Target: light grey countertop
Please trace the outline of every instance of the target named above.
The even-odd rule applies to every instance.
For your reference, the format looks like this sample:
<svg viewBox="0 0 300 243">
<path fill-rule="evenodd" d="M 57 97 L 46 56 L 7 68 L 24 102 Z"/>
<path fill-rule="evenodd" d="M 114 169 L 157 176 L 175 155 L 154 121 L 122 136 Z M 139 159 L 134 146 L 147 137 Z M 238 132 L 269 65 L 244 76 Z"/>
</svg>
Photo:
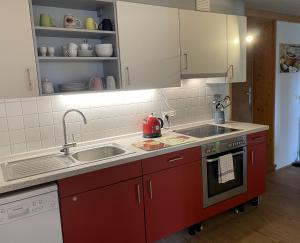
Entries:
<svg viewBox="0 0 300 243">
<path fill-rule="evenodd" d="M 222 135 L 214 136 L 195 140 L 195 142 L 188 143 L 153 151 L 145 151 L 132 146 L 132 144 L 143 140 L 141 133 L 124 136 L 111 138 L 88 142 L 83 143 L 79 143 L 77 148 L 71 149 L 71 153 L 92 147 L 102 146 L 106 144 L 115 143 L 133 153 L 126 154 L 126 155 L 102 160 L 90 163 L 77 163 L 76 166 L 71 166 L 66 168 L 15 180 L 9 181 L 5 181 L 1 169 L 0 172 L 0 194 L 38 185 L 59 180 L 65 178 L 106 168 L 131 162 L 157 156 L 176 151 L 199 146 L 205 144 L 249 134 L 264 131 L 269 129 L 269 126 L 246 123 L 235 122 L 231 122 L 221 125 L 222 126 L 240 130 L 239 131 Z M 25 159 L 29 161 L 32 159 L 55 156 L 60 155 L 59 151 L 59 147 L 37 151 L 0 158 L 0 163 L 19 162 Z M 197 126 L 207 124 L 213 124 L 212 120 L 205 122 L 192 123 L 174 127 L 172 127 L 173 130 Z M 163 134 L 175 134 L 173 131 L 164 130 Z M 67 156 L 66 160 L 70 160 Z"/>
</svg>

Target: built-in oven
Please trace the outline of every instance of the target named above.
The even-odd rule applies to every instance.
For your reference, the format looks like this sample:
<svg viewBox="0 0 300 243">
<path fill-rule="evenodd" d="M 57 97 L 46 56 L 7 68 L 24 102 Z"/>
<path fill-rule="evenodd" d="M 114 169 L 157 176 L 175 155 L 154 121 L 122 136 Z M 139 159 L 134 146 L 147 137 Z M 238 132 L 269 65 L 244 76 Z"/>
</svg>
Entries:
<svg viewBox="0 0 300 243">
<path fill-rule="evenodd" d="M 242 136 L 230 139 L 208 144 L 202 146 L 202 170 L 204 202 L 203 201 L 204 207 L 208 207 L 215 204 L 246 192 L 247 190 L 247 162 L 246 137 Z M 231 153 L 233 159 L 234 179 L 224 183 L 219 183 L 219 165 L 220 157 Z"/>
</svg>

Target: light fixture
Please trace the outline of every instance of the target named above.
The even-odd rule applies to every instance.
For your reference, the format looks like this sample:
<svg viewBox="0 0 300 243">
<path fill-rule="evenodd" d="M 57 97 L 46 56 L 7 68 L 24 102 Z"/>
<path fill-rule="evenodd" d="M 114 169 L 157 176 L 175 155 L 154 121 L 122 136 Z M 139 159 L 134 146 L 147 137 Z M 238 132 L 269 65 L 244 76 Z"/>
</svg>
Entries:
<svg viewBox="0 0 300 243">
<path fill-rule="evenodd" d="M 250 34 L 248 36 L 247 34 L 246 41 L 248 43 L 252 43 L 254 39 L 254 36 Z"/>
<path fill-rule="evenodd" d="M 67 108 L 87 108 L 93 106 L 106 106 L 121 105 L 134 103 L 147 102 L 151 101 L 154 95 L 155 90 L 140 90 L 136 91 L 121 91 L 97 93 L 68 95 L 63 95 L 61 101 Z"/>
</svg>

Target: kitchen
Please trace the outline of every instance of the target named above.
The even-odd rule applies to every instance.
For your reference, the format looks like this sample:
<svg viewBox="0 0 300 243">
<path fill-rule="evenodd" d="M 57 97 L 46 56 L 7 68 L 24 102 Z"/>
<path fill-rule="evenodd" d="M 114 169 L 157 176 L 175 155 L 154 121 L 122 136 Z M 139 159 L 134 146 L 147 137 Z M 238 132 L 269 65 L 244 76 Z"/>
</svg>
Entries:
<svg viewBox="0 0 300 243">
<path fill-rule="evenodd" d="M 5 0 L 0 5 L 0 21 L 4 33 L 0 41 L 0 67 L 0 242 L 10 243 L 29 242 L 69 243 L 82 242 L 122 242 L 126 243 L 161 242 L 228 242 L 232 238 L 208 236 L 228 227 L 243 219 L 247 220 L 266 209 L 270 192 L 268 186 L 275 173 L 270 171 L 267 165 L 273 126 L 267 122 L 231 121 L 237 114 L 234 107 L 238 105 L 235 89 L 238 85 L 246 85 L 249 71 L 247 53 L 255 41 L 253 35 L 248 31 L 245 4 L 242 0 L 230 1 L 159 1 L 67 0 L 31 0 L 13 1 Z M 15 27 L 6 25 L 13 22 L 12 17 L 20 19 Z"/>
</svg>

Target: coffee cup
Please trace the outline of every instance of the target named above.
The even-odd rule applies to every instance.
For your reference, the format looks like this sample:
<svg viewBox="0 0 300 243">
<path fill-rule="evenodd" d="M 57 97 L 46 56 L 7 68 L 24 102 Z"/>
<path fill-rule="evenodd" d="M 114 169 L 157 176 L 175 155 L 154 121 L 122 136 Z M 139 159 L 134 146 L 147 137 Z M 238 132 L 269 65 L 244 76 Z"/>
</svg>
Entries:
<svg viewBox="0 0 300 243">
<path fill-rule="evenodd" d="M 90 18 L 86 18 L 85 23 L 85 28 L 89 30 L 95 30 L 97 28 L 97 24 L 95 20 L 93 18 L 89 17 Z"/>
<path fill-rule="evenodd" d="M 47 27 L 55 27 L 54 21 L 53 20 L 51 16 L 47 14 L 40 14 L 40 26 Z"/>
<path fill-rule="evenodd" d="M 40 56 L 45 57 L 47 54 L 47 47 L 40 47 L 39 50 Z"/>
<path fill-rule="evenodd" d="M 112 90 L 116 89 L 116 82 L 114 76 L 107 76 L 106 79 L 106 87 L 108 90 Z"/>
<path fill-rule="evenodd" d="M 47 51 L 48 56 L 53 57 L 55 54 L 55 47 L 49 47 L 48 46 Z"/>
<path fill-rule="evenodd" d="M 69 14 L 70 15 L 65 15 L 64 18 L 64 27 L 67 28 L 80 28 L 81 26 L 81 21 L 73 16 Z"/>
<path fill-rule="evenodd" d="M 111 31 L 113 30 L 113 26 L 111 20 L 109 19 L 103 19 L 101 23 L 99 24 L 98 29 L 100 30 Z"/>
</svg>

